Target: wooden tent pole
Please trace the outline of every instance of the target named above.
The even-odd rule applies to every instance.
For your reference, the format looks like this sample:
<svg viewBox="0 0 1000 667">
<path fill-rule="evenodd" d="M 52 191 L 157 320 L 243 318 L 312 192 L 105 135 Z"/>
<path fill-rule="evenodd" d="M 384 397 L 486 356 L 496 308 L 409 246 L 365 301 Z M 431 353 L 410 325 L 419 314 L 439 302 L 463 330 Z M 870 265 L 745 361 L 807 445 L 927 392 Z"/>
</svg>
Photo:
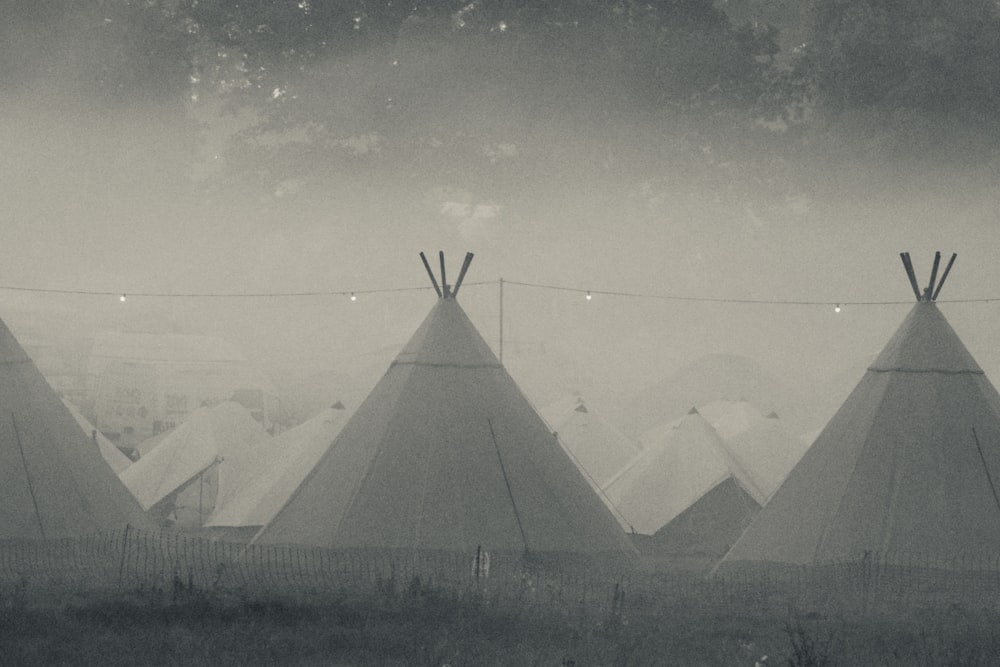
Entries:
<svg viewBox="0 0 1000 667">
<path fill-rule="evenodd" d="M 931 298 L 932 301 L 937 299 L 937 297 L 948 275 L 957 256 L 957 253 L 953 253 L 946 266 L 941 278 L 936 287 Z"/>
<path fill-rule="evenodd" d="M 452 290 L 451 289 L 452 296 L 457 296 L 461 284 L 474 256 L 472 252 L 467 252 L 457 280 Z"/>
<path fill-rule="evenodd" d="M 439 258 L 441 273 L 441 287 L 445 298 L 451 296 L 451 292 L 446 280 L 445 264 L 444 255 L 443 251 L 439 251 Z"/>
<path fill-rule="evenodd" d="M 934 292 L 935 283 L 940 263 L 941 255 L 940 251 L 936 251 L 935 253 L 930 280 L 928 286 L 924 291 L 925 300 L 932 300 L 931 297 Z"/>
<path fill-rule="evenodd" d="M 921 301 L 921 293 L 916 280 L 912 263 L 908 252 L 902 252 L 900 255 L 913 291 L 917 300 Z"/>
<path fill-rule="evenodd" d="M 436 279 L 423 252 L 419 253 L 421 259 L 430 278 L 433 286 L 439 298 L 443 297 L 442 291 L 439 287 Z"/>
</svg>

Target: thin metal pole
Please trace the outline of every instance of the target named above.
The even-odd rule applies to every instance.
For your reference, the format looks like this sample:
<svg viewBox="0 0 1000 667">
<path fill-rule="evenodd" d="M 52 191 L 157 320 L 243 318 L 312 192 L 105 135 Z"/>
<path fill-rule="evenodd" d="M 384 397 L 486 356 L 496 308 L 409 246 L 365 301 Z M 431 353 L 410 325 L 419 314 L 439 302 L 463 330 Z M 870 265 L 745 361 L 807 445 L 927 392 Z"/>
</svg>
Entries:
<svg viewBox="0 0 1000 667">
<path fill-rule="evenodd" d="M 499 282 L 499 360 L 502 366 L 503 364 L 504 340 L 504 281 L 502 277 L 500 277 Z"/>
<path fill-rule="evenodd" d="M 31 476 L 26 459 L 21 440 L 14 413 L 10 412 L 11 422 L 15 435 L 24 471 L 29 492 L 33 505 L 34 511 L 42 538 L 45 539 L 46 537 Z"/>
<path fill-rule="evenodd" d="M 517 505 L 510 484 L 496 438 L 491 419 L 487 419 L 487 421 L 502 473 L 515 518 L 524 546 L 525 553 L 529 552 L 528 544 Z"/>
<path fill-rule="evenodd" d="M 1000 497 L 997 492 L 996 488 L 994 484 L 980 443 L 974 427 L 971 429 L 982 464 L 996 504 L 999 510 L 1000 508 Z"/>
</svg>

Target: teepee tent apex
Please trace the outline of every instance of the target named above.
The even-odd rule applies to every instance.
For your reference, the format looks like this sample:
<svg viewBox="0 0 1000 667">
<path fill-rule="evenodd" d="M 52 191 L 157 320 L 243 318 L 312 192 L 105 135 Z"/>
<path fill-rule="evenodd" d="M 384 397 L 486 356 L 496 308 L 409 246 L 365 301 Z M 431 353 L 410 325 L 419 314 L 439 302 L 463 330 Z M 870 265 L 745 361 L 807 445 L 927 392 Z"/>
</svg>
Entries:
<svg viewBox="0 0 1000 667">
<path fill-rule="evenodd" d="M 918 302 L 935 302 L 958 254 L 953 253 L 941 276 L 940 281 L 936 281 L 941 258 L 941 254 L 938 250 L 935 254 L 930 280 L 927 287 L 921 292 L 918 285 L 910 256 L 908 252 L 899 253 L 901 258 L 913 291 Z"/>
<path fill-rule="evenodd" d="M 440 298 L 454 298 L 457 294 L 460 287 L 473 258 L 474 254 L 470 252 L 467 252 L 457 280 L 454 286 L 447 285 L 445 262 L 443 251 L 439 251 L 439 259 L 441 274 L 441 280 L 439 284 L 423 252 L 419 253 L 424 266 L 439 297 Z"/>
</svg>

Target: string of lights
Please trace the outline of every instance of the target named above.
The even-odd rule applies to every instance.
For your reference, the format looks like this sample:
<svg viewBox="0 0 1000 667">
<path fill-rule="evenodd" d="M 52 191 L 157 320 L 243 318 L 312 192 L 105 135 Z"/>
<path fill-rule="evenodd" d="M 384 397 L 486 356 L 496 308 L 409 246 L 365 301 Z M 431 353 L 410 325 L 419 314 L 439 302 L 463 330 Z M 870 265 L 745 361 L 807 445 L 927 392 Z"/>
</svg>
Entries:
<svg viewBox="0 0 1000 667">
<path fill-rule="evenodd" d="M 804 306 L 835 306 L 836 311 L 845 306 L 879 306 L 912 304 L 914 300 L 800 300 L 717 297 L 608 290 L 504 279 L 467 282 L 462 286 L 504 285 L 581 294 L 589 301 L 595 296 L 602 296 L 669 301 L 755 305 Z M 249 292 L 179 292 L 117 291 L 0 285 L 0 290 L 31 293 L 105 297 L 115 297 L 124 302 L 127 298 L 212 299 L 245 298 L 286 298 L 343 296 L 355 301 L 358 296 L 377 294 L 432 290 L 431 285 L 360 289 L 297 291 Z M 942 300 L 949 303 L 988 303 L 1000 300 L 999 296 L 978 298 Z"/>
</svg>

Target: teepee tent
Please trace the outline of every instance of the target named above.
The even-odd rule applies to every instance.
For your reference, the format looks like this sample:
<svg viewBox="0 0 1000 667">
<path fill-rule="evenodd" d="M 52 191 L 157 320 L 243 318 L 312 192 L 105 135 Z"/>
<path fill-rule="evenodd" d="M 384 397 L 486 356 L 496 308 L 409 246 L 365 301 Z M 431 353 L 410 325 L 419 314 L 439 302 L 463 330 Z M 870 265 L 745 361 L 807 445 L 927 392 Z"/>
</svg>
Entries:
<svg viewBox="0 0 1000 667">
<path fill-rule="evenodd" d="M 692 409 L 685 417 L 647 431 L 641 438 L 644 446 L 642 452 L 620 470 L 604 488 L 604 494 L 623 516 L 629 527 L 641 534 L 653 535 L 698 503 L 711 514 L 715 514 L 719 524 L 730 524 L 729 517 L 734 514 L 739 516 L 738 524 L 755 511 L 763 501 L 763 494 L 755 487 L 747 474 L 729 454 L 720 436 L 696 409 Z M 709 534 L 714 529 L 707 518 L 696 529 Z M 705 518 L 705 510 L 696 508 L 687 515 Z M 720 491 L 713 493 L 716 488 L 732 486 L 734 493 Z M 717 501 L 731 497 L 736 501 L 729 505 Z"/>
<path fill-rule="evenodd" d="M 199 528 L 216 506 L 223 506 L 256 470 L 256 466 L 266 457 L 270 446 L 270 437 L 244 406 L 227 400 L 215 406 L 198 408 L 187 420 L 168 433 L 154 448 L 120 474 L 121 479 L 146 511 L 160 524 L 181 528 Z"/>
<path fill-rule="evenodd" d="M 639 444 L 624 434 L 586 403 L 582 397 L 577 396 L 569 400 L 557 401 L 541 411 L 541 415 L 551 428 L 576 464 L 598 488 L 605 484 L 616 472 L 640 451 Z"/>
<path fill-rule="evenodd" d="M 937 253 L 929 285 L 921 294 L 907 253 L 901 255 L 918 301 L 864 376 L 774 496 L 725 557 L 723 566 L 743 561 L 767 561 L 798 564 L 863 558 L 867 552 L 946 558 L 1000 553 L 1000 504 L 996 485 L 1000 480 L 1000 396 L 937 307 L 936 298 L 954 260 L 954 254 L 938 284 L 934 285 L 941 253 Z"/>
<path fill-rule="evenodd" d="M 258 472 L 243 485 L 224 506 L 219 507 L 204 525 L 220 536 L 248 539 L 262 527 L 270 522 L 330 446 L 346 422 L 349 414 L 342 402 L 338 401 L 303 423 L 276 436 L 269 448 L 270 453 Z"/>
<path fill-rule="evenodd" d="M 424 263 L 440 298 L 416 332 L 307 477 L 275 518 L 253 540 L 262 543 L 289 543 L 333 547 L 412 548 L 475 551 L 479 547 L 490 551 L 566 553 L 631 558 L 636 551 L 608 508 L 594 492 L 467 317 L 455 298 L 472 257 L 469 253 L 453 288 L 446 283 L 442 253 L 440 287 L 424 257 Z"/>
<path fill-rule="evenodd" d="M 3 370 L 0 374 L 0 486 L 3 490 L 4 501 L 0 507 L 0 539 L 55 538 L 87 534 L 128 524 L 144 527 L 148 525 L 141 509 L 103 458 L 98 446 L 83 430 L 28 356 L 4 323 L 0 321 L 0 362 Z"/>
</svg>

